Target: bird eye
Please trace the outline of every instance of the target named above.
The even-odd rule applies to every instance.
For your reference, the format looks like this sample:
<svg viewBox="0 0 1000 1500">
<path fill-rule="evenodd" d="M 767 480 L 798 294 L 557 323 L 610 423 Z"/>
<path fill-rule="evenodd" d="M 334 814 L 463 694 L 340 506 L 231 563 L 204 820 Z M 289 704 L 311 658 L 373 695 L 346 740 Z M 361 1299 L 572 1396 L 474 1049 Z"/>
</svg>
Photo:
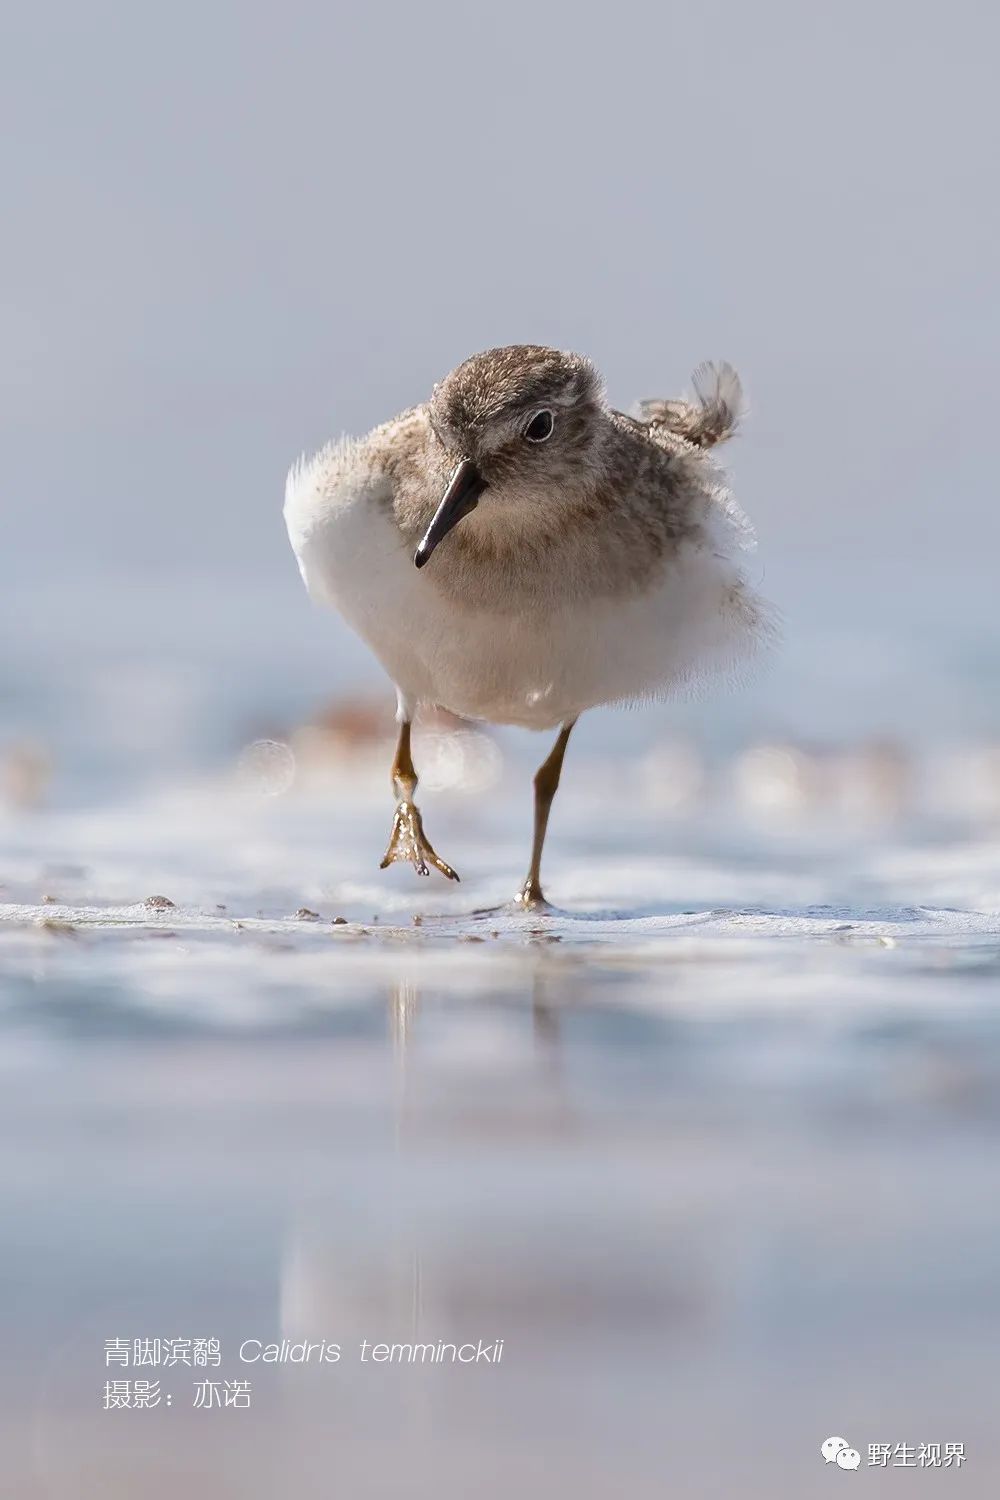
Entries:
<svg viewBox="0 0 1000 1500">
<path fill-rule="evenodd" d="M 530 442 L 539 443 L 546 441 L 552 434 L 554 427 L 554 417 L 552 412 L 546 408 L 534 414 L 525 427 L 523 433 L 524 438 Z"/>
</svg>

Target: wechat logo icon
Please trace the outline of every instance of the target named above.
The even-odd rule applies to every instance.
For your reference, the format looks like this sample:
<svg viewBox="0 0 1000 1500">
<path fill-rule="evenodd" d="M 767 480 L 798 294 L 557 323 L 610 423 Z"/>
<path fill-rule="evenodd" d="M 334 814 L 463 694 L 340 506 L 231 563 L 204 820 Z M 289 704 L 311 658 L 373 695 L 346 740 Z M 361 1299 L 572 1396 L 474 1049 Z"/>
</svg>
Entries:
<svg viewBox="0 0 1000 1500">
<path fill-rule="evenodd" d="M 826 1439 L 821 1445 L 821 1455 L 826 1463 L 834 1462 L 843 1469 L 857 1470 L 861 1461 L 860 1454 L 857 1450 L 851 1447 L 847 1440 L 842 1437 L 833 1436 Z"/>
</svg>

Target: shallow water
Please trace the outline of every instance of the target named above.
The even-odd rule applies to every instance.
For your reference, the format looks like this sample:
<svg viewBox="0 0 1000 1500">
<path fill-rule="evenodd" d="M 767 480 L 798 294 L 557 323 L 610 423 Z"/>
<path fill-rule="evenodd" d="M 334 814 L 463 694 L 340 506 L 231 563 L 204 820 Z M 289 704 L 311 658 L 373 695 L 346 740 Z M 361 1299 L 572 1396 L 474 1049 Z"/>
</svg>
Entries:
<svg viewBox="0 0 1000 1500">
<path fill-rule="evenodd" d="M 839 1490 L 996 1497 L 998 981 L 1000 939 L 1000 645 L 995 606 L 1000 517 L 988 435 L 996 423 L 995 133 L 996 8 L 924 22 L 918 7 L 836 7 L 789 25 L 788 7 L 668 6 L 638 14 L 482 7 L 460 26 L 433 7 L 309 6 L 303 14 L 243 6 L 65 7 L 18 7 L 3 99 L 30 128 L 7 131 L 0 679 L 0 1494 L 13 1500 L 371 1497 L 824 1497 Z M 752 420 L 727 461 L 763 544 L 750 576 L 786 617 L 783 649 L 748 692 L 586 718 L 574 734 L 545 868 L 555 917 L 471 916 L 508 898 L 524 874 L 535 740 L 418 747 L 427 829 L 464 878 L 458 889 L 376 867 L 388 831 L 387 750 L 348 693 L 392 695 L 363 649 L 305 599 L 278 513 L 290 456 L 412 404 L 463 354 L 523 335 L 595 354 L 614 402 L 681 389 L 686 368 L 710 353 L 734 357 L 747 378 Z M 359 1358 L 360 1340 L 503 1340 L 500 1364 L 403 1367 Z M 108 1365 L 105 1339 L 219 1338 L 220 1367 Z M 962 1470 L 870 1469 L 871 1444 L 965 1443 Z M 242 1340 L 340 1340 L 337 1364 L 240 1365 Z M 250 1408 L 193 1409 L 195 1378 L 253 1379 Z M 160 1378 L 156 1410 L 101 1410 L 106 1380 Z M 858 1447 L 860 1475 L 821 1463 L 820 1442 L 838 1433 Z M 289 763 L 241 753 L 265 737 L 293 747 Z M 314 734 L 325 705 L 340 719 L 336 754 Z M 474 183 L 484 228 L 470 236 L 461 191 Z M 601 122 L 571 143 L 592 98 Z M 514 84 L 533 106 L 503 108 Z"/>
<path fill-rule="evenodd" d="M 465 877 L 458 887 L 376 868 L 389 823 L 381 752 L 352 752 L 323 776 L 303 762 L 292 775 L 223 770 L 123 793 L 119 800 L 7 813 L 0 932 L 5 1285 L 17 1288 L 0 1357 L 5 1463 L 17 1497 L 243 1496 L 576 1494 L 812 1496 L 848 1483 L 904 1494 L 959 1487 L 964 1495 L 994 1495 L 1000 1475 L 992 1434 L 1000 1327 L 1000 1212 L 995 1163 L 1000 1134 L 1000 843 L 988 824 L 909 802 L 850 820 L 800 803 L 764 764 L 765 814 L 743 763 L 717 771 L 716 784 L 745 789 L 667 810 L 656 767 L 679 765 L 677 747 L 617 762 L 584 745 L 557 805 L 547 869 L 552 915 L 486 911 L 517 887 L 528 835 L 524 758 L 485 750 L 485 789 L 435 788 L 452 764 L 426 747 L 431 783 L 423 802 L 429 832 Z M 219 1368 L 106 1366 L 105 1339 L 218 1337 Z M 501 1363 L 411 1365 L 361 1360 L 361 1345 L 502 1341 Z M 870 1468 L 868 1443 L 965 1443 L 962 1470 Z M 241 1364 L 240 1344 L 287 1340 L 340 1344 L 337 1364 Z M 158 1409 L 102 1411 L 106 1380 L 159 1378 Z M 197 1379 L 252 1380 L 251 1409 L 193 1409 Z M 861 1480 L 822 1465 L 819 1443 L 841 1433 L 862 1453 Z"/>
</svg>

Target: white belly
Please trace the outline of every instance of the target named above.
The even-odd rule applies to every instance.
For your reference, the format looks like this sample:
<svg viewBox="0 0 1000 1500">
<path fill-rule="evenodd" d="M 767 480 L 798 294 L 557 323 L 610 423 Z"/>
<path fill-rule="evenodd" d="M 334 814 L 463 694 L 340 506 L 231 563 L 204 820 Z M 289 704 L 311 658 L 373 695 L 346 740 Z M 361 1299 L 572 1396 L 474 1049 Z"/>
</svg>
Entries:
<svg viewBox="0 0 1000 1500">
<path fill-rule="evenodd" d="M 702 671 L 729 667 L 746 655 L 760 632 L 753 596 L 746 591 L 732 562 L 702 550 L 679 554 L 649 591 L 626 599 L 587 599 L 553 609 L 540 606 L 513 616 L 468 608 L 437 591 L 432 578 L 435 559 L 420 571 L 377 493 L 377 483 L 353 473 L 325 498 L 317 492 L 312 465 L 290 476 L 285 512 L 289 533 L 306 584 L 312 596 L 335 607 L 372 649 L 407 700 L 434 702 L 467 717 L 540 729 L 555 726 L 596 705 L 658 696 Z"/>
</svg>

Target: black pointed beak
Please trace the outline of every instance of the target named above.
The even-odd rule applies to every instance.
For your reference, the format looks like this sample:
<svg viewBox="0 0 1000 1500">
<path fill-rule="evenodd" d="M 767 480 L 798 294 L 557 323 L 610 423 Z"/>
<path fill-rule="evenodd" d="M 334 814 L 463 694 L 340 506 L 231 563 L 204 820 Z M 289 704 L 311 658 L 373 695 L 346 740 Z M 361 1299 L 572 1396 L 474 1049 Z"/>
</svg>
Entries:
<svg viewBox="0 0 1000 1500">
<path fill-rule="evenodd" d="M 414 562 L 417 569 L 422 568 L 445 535 L 464 517 L 474 510 L 486 485 L 474 464 L 469 460 L 462 460 L 452 474 L 444 494 L 432 519 L 414 554 Z"/>
</svg>

